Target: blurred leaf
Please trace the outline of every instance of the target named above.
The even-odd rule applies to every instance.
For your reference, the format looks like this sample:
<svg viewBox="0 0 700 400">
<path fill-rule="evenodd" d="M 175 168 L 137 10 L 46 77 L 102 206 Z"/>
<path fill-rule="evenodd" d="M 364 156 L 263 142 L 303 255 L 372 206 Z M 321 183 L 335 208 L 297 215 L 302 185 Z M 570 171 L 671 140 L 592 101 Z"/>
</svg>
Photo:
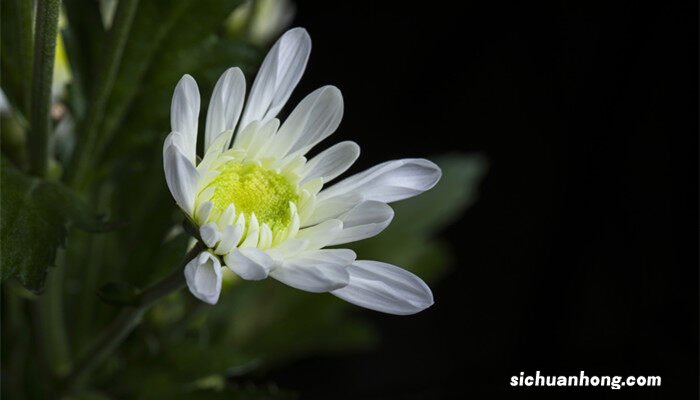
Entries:
<svg viewBox="0 0 700 400">
<path fill-rule="evenodd" d="M 260 385 L 249 383 L 242 385 L 236 385 L 228 384 L 222 377 L 213 377 L 202 379 L 198 381 L 184 384 L 180 381 L 171 381 L 166 373 L 160 372 L 139 387 L 139 394 L 134 398 L 146 400 L 158 398 L 173 400 L 293 400 L 299 397 L 290 391 L 284 391 L 271 384 L 265 385 Z"/>
<path fill-rule="evenodd" d="M 212 389 L 206 390 L 202 389 L 185 392 L 174 393 L 168 398 L 172 400 L 259 400 L 294 400 L 298 398 L 297 395 L 288 391 L 283 391 L 272 385 L 264 386 L 248 384 L 250 385 L 227 387 L 220 389 Z"/>
<path fill-rule="evenodd" d="M 10 103 L 26 118 L 29 110 L 29 100 L 33 60 L 33 37 L 32 33 L 34 2 L 25 0 L 8 0 L 3 2 L 0 17 L 0 79 L 4 91 Z"/>
<path fill-rule="evenodd" d="M 3 205 L 0 209 L 0 263 L 2 281 L 14 276 L 28 289 L 37 292 L 42 290 L 48 267 L 54 265 L 57 247 L 65 242 L 66 224 L 70 222 L 82 229 L 92 231 L 102 231 L 111 227 L 92 213 L 87 205 L 73 192 L 59 183 L 31 177 L 19 171 L 10 163 L 2 159 L 0 175 L 0 201 Z"/>
<path fill-rule="evenodd" d="M 171 367 L 171 373 L 176 374 L 180 379 L 193 380 L 209 376 L 213 374 L 222 374 L 242 368 L 244 368 L 252 363 L 256 363 L 255 358 L 245 355 L 229 346 L 216 346 L 208 344 L 199 344 L 191 342 L 182 342 L 167 347 L 164 357 L 167 362 Z"/>
<path fill-rule="evenodd" d="M 241 0 L 182 0 L 175 2 L 167 0 L 140 1 L 123 56 L 115 85 L 107 107 L 103 131 L 109 136 L 116 130 L 123 120 L 131 103 L 143 88 L 145 83 L 150 81 L 146 77 L 149 70 L 158 73 L 173 71 L 181 76 L 184 72 L 174 66 L 157 62 L 163 57 L 177 55 L 191 57 L 185 51 L 213 34 L 221 25 L 226 16 L 239 4 Z M 200 58 L 199 62 L 205 61 Z M 172 88 L 168 91 L 172 93 Z"/>
<path fill-rule="evenodd" d="M 126 282 L 111 282 L 102 286 L 97 292 L 98 297 L 103 301 L 109 304 L 122 306 L 127 305 L 135 305 L 138 300 L 138 296 L 140 292 L 136 287 Z"/>
<path fill-rule="evenodd" d="M 101 50 L 104 46 L 106 35 L 102 22 L 98 1 L 64 0 L 63 4 L 68 23 L 62 31 L 62 35 L 70 64 L 72 74 L 71 99 L 72 108 L 78 118 L 84 117 L 86 96 L 92 93 L 95 74 Z"/>
<path fill-rule="evenodd" d="M 249 365 L 259 365 L 250 358 L 231 346 L 216 346 L 207 342 L 204 338 L 180 341 L 176 343 L 162 342 L 162 352 L 154 352 L 150 349 L 145 349 L 140 346 L 150 340 L 157 344 L 153 337 L 146 337 L 134 342 L 128 356 L 120 365 L 129 367 L 120 369 L 118 375 L 106 374 L 104 390 L 120 398 L 150 399 L 155 398 L 183 399 L 200 398 L 223 398 L 224 394 L 229 399 L 287 399 L 290 394 L 269 385 L 253 385 L 246 380 L 229 378 L 241 369 L 247 370 Z"/>
<path fill-rule="evenodd" d="M 328 294 L 311 294 L 287 287 L 272 280 L 257 282 L 242 282 L 226 290 L 215 308 L 193 299 L 185 290 L 170 300 L 158 305 L 139 334 L 141 335 L 126 352 L 122 364 L 132 366 L 122 371 L 117 381 L 129 387 L 162 386 L 171 388 L 177 384 L 198 382 L 209 377 L 226 378 L 227 382 L 244 383 L 251 372 L 271 367 L 284 361 L 309 354 L 346 352 L 366 349 L 376 344 L 376 333 L 366 322 L 347 316 L 354 307 Z M 181 316 L 181 321 L 173 321 L 154 314 L 170 313 L 163 308 L 179 308 L 184 298 L 192 305 Z M 114 376 L 105 379 L 114 382 Z"/>
<path fill-rule="evenodd" d="M 261 282 L 240 282 L 224 292 L 217 307 L 207 307 L 201 324 L 212 332 L 210 343 L 225 349 L 233 349 L 251 356 L 257 356 L 263 365 L 268 366 L 282 361 L 312 353 L 327 352 L 345 352 L 369 348 L 376 343 L 376 335 L 373 329 L 363 321 L 347 318 L 347 312 L 352 306 L 328 294 L 316 294 L 299 291 L 269 279 Z M 202 328 L 195 324 L 191 328 L 196 331 Z"/>
<path fill-rule="evenodd" d="M 63 398 L 66 400 L 110 400 L 111 398 L 104 394 L 96 392 L 90 391 L 85 391 L 79 393 L 73 394 Z"/>
<path fill-rule="evenodd" d="M 155 140 L 161 140 L 169 131 L 170 102 L 176 84 L 185 73 L 190 74 L 197 80 L 202 100 L 200 117 L 205 117 L 206 103 L 216 81 L 225 70 L 232 66 L 241 67 L 244 71 L 251 70 L 259 61 L 260 53 L 248 43 L 214 36 L 210 36 L 179 52 L 167 51 L 159 55 L 154 63 L 154 68 L 147 73 L 124 122 L 125 131 L 142 130 L 150 128 L 155 129 L 156 135 L 122 137 L 117 139 L 123 141 L 130 139 L 126 144 L 148 144 Z"/>
</svg>

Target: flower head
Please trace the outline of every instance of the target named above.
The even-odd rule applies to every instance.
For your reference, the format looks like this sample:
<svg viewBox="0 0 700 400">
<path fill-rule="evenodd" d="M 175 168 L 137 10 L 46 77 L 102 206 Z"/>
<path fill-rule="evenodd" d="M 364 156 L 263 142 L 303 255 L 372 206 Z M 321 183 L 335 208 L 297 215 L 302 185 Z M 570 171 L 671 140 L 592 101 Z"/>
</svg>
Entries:
<svg viewBox="0 0 700 400">
<path fill-rule="evenodd" d="M 412 314 L 429 307 L 433 301 L 431 291 L 421 279 L 399 267 L 374 261 L 359 261 L 351 249 L 327 248 L 375 236 L 388 226 L 394 215 L 389 203 L 417 195 L 434 186 L 442 175 L 440 169 L 430 161 L 422 159 L 405 159 L 386 162 L 327 187 L 328 183 L 346 171 L 359 156 L 359 145 L 349 141 L 336 144 L 308 160 L 307 152 L 335 131 L 344 113 L 341 92 L 333 86 L 324 86 L 305 97 L 283 123 L 276 118 L 303 74 L 311 49 L 311 41 L 305 29 L 295 28 L 285 33 L 268 52 L 245 102 L 246 83 L 240 68 L 231 68 L 222 75 L 214 89 L 207 114 L 204 135 L 204 154 L 200 162 L 196 154 L 200 100 L 197 84 L 191 76 L 185 75 L 176 86 L 171 109 L 171 131 L 164 143 L 164 168 L 168 186 L 176 202 L 198 229 L 201 240 L 208 248 L 185 267 L 185 278 L 192 294 L 207 303 L 217 303 L 221 289 L 222 264 L 245 280 L 260 280 L 269 276 L 290 286 L 310 292 L 329 292 L 349 302 L 371 309 L 394 314 Z"/>
</svg>

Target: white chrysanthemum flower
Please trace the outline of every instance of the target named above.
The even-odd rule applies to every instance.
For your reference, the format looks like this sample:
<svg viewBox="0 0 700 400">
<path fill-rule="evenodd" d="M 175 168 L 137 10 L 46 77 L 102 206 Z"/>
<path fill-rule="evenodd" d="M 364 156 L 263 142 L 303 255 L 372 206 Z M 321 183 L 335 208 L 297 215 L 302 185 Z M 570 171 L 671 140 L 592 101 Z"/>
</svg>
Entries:
<svg viewBox="0 0 700 400">
<path fill-rule="evenodd" d="M 223 264 L 245 280 L 260 280 L 270 276 L 292 287 L 311 292 L 328 292 L 356 305 L 383 312 L 402 315 L 419 312 L 433 304 L 432 292 L 420 278 L 396 266 L 374 261 L 358 261 L 352 249 L 327 248 L 375 236 L 388 226 L 393 217 L 393 210 L 386 204 L 414 196 L 434 186 L 442 174 L 436 164 L 424 159 L 405 159 L 386 162 L 325 188 L 326 184 L 346 171 L 359 156 L 359 146 L 353 142 L 338 143 L 307 161 L 304 154 L 335 131 L 344 112 L 341 92 L 333 86 L 322 87 L 304 98 L 282 124 L 276 118 L 303 74 L 310 53 L 311 41 L 305 29 L 297 28 L 285 33 L 269 51 L 255 80 L 244 108 L 245 80 L 240 68 L 231 68 L 224 73 L 215 86 L 207 114 L 204 138 L 204 157 L 199 161 L 196 152 L 200 99 L 197 85 L 191 76 L 185 75 L 177 85 L 172 101 L 171 118 L 172 131 L 164 142 L 164 168 L 168 186 L 176 202 L 198 229 L 201 240 L 208 248 L 186 266 L 185 277 L 192 295 L 208 303 L 217 303 L 221 289 Z"/>
</svg>

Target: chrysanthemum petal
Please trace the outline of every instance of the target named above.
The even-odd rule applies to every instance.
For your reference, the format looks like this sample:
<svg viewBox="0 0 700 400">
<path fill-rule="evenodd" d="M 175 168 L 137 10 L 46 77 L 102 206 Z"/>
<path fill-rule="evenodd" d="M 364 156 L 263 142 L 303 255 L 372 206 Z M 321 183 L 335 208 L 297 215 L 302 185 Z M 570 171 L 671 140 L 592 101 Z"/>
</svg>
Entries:
<svg viewBox="0 0 700 400">
<path fill-rule="evenodd" d="M 441 171 L 439 167 L 427 159 L 402 159 L 386 162 L 343 180 L 319 193 L 318 199 L 319 203 L 329 199 L 343 195 L 350 192 L 359 192 L 364 200 L 374 200 L 387 203 L 404 199 L 417 195 L 433 187 L 441 177 Z"/>
<path fill-rule="evenodd" d="M 195 167 L 183 154 L 178 145 L 171 143 L 164 149 L 164 170 L 167 184 L 178 206 L 189 215 L 193 214 L 194 201 L 198 184 L 199 175 Z"/>
<path fill-rule="evenodd" d="M 210 304 L 217 303 L 221 290 L 222 284 L 222 273 L 219 259 L 207 251 L 201 253 L 187 264 L 184 270 L 187 285 L 190 291 L 194 296 L 203 301 Z"/>
<path fill-rule="evenodd" d="M 225 131 L 221 133 L 209 143 L 205 151 L 204 156 L 201 161 L 197 165 L 197 169 L 200 171 L 211 171 L 211 166 L 220 159 L 221 153 L 226 150 L 233 133 L 232 131 Z"/>
<path fill-rule="evenodd" d="M 264 60 L 252 86 L 249 98 L 238 130 L 245 128 L 250 121 L 259 120 L 264 122 L 276 116 L 285 104 L 304 72 L 311 48 L 311 39 L 304 28 L 296 28 L 288 31 L 275 43 Z"/>
<path fill-rule="evenodd" d="M 212 248 L 218 243 L 222 236 L 222 234 L 219 230 L 217 224 L 214 222 L 210 222 L 200 227 L 200 235 L 202 240 L 207 247 Z"/>
<path fill-rule="evenodd" d="M 393 265 L 375 261 L 367 261 L 363 260 L 354 262 L 348 269 L 350 280 L 348 285 L 340 289 L 334 290 L 332 294 L 344 300 L 359 306 L 381 312 L 398 315 L 408 315 L 417 313 L 433 305 L 433 296 L 429 287 L 419 278 L 413 274 L 403 269 Z"/>
<path fill-rule="evenodd" d="M 197 224 L 201 225 L 205 224 L 213 208 L 213 203 L 210 201 L 203 201 L 197 208 L 195 212 L 195 220 Z"/>
<path fill-rule="evenodd" d="M 328 219 L 334 219 L 350 210 L 358 204 L 362 202 L 363 199 L 361 193 L 350 192 L 344 194 L 328 198 L 321 202 L 319 202 L 317 198 L 310 215 L 302 214 L 305 217 L 302 221 L 302 226 L 304 227 L 316 224 Z"/>
<path fill-rule="evenodd" d="M 359 204 L 349 211 L 337 218 L 343 222 L 343 228 L 328 245 L 337 245 L 361 240 L 375 236 L 384 230 L 390 223 L 394 215 L 393 209 L 388 205 L 382 202 L 374 201 L 366 201 Z"/>
<path fill-rule="evenodd" d="M 301 290 L 319 293 L 338 289 L 348 284 L 349 276 L 346 267 L 355 260 L 355 253 L 347 249 L 324 249 L 300 254 L 294 258 L 285 260 L 283 264 L 271 271 L 270 276 L 287 285 Z"/>
<path fill-rule="evenodd" d="M 296 256 L 303 251 L 309 247 L 309 241 L 296 238 L 290 239 L 284 241 L 274 248 L 269 250 L 272 257 L 282 261 L 286 258 L 292 258 Z"/>
<path fill-rule="evenodd" d="M 260 121 L 251 121 L 246 127 L 238 130 L 236 134 L 232 148 L 235 150 L 240 151 L 246 153 L 252 142 L 254 141 L 256 134 L 261 126 Z"/>
<path fill-rule="evenodd" d="M 248 157 L 260 159 L 265 157 L 265 151 L 270 144 L 279 126 L 279 119 L 274 118 L 259 126 L 259 127 L 248 144 L 246 150 Z"/>
<path fill-rule="evenodd" d="M 265 279 L 273 266 L 274 262 L 270 256 L 265 252 L 256 248 L 241 248 L 233 251 L 225 256 L 224 260 L 228 268 L 245 280 L 258 280 Z"/>
<path fill-rule="evenodd" d="M 196 82 L 190 75 L 186 74 L 181 79 L 176 86 L 171 103 L 171 130 L 180 133 L 183 139 L 181 149 L 183 153 L 193 164 L 195 163 L 197 136 L 199 109 L 200 111 L 200 96 Z"/>
<path fill-rule="evenodd" d="M 324 86 L 309 94 L 299 103 L 282 125 L 273 143 L 270 147 L 269 154 L 280 159 L 289 154 L 297 152 L 304 154 L 315 145 L 333 133 L 339 125 L 343 114 L 343 99 L 340 90 L 333 86 Z"/>
<path fill-rule="evenodd" d="M 297 239 L 306 240 L 308 241 L 308 249 L 319 249 L 326 246 L 333 241 L 341 232 L 343 228 L 343 224 L 340 220 L 334 219 L 327 220 L 319 224 L 299 230 L 296 236 Z"/>
<path fill-rule="evenodd" d="M 237 225 L 229 225 L 225 226 L 222 236 L 221 240 L 218 245 L 216 249 L 215 253 L 219 255 L 223 255 L 227 254 L 232 251 L 239 242 L 243 234 L 244 228 L 242 225 L 235 224 Z"/>
<path fill-rule="evenodd" d="M 329 182 L 347 170 L 357 159 L 360 153 L 360 147 L 354 142 L 350 141 L 346 141 L 337 144 L 320 153 L 309 161 L 304 167 L 301 173 L 302 178 L 300 185 L 310 180 L 321 177 L 324 183 Z"/>
<path fill-rule="evenodd" d="M 223 132 L 227 131 L 225 149 L 230 142 L 233 132 L 239 119 L 244 102 L 246 86 L 245 78 L 239 67 L 229 69 L 221 75 L 214 88 L 208 109 L 206 121 L 205 137 L 204 148 L 206 152 L 213 141 Z"/>
</svg>

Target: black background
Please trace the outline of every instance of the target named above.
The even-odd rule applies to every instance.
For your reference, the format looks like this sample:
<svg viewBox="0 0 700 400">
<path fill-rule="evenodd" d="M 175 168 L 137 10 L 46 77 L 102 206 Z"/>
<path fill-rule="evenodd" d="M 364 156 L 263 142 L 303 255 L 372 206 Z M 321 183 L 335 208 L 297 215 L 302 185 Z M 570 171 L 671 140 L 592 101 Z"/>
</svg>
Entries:
<svg viewBox="0 0 700 400">
<path fill-rule="evenodd" d="M 697 3 L 621 2 L 596 5 L 585 2 L 552 3 L 467 1 L 414 3 L 307 1 L 299 3 L 294 25 L 308 28 L 314 44 L 308 70 L 290 105 L 320 85 L 333 84 L 343 90 L 346 112 L 334 141 L 351 138 L 362 146 L 361 168 L 392 158 L 433 155 L 449 151 L 480 151 L 489 156 L 491 167 L 481 186 L 480 198 L 461 220 L 442 234 L 454 245 L 458 262 L 446 279 L 433 285 L 436 303 L 431 309 L 410 318 L 366 313 L 382 331 L 382 347 L 370 354 L 313 357 L 271 372 L 268 378 L 302 393 L 302 399 L 430 399 L 522 397 L 535 398 L 698 398 L 698 58 Z M 511 375 L 534 374 L 537 369 L 546 374 L 661 375 L 662 388 L 624 388 L 617 391 L 601 388 L 514 388 L 509 385 Z"/>
</svg>

